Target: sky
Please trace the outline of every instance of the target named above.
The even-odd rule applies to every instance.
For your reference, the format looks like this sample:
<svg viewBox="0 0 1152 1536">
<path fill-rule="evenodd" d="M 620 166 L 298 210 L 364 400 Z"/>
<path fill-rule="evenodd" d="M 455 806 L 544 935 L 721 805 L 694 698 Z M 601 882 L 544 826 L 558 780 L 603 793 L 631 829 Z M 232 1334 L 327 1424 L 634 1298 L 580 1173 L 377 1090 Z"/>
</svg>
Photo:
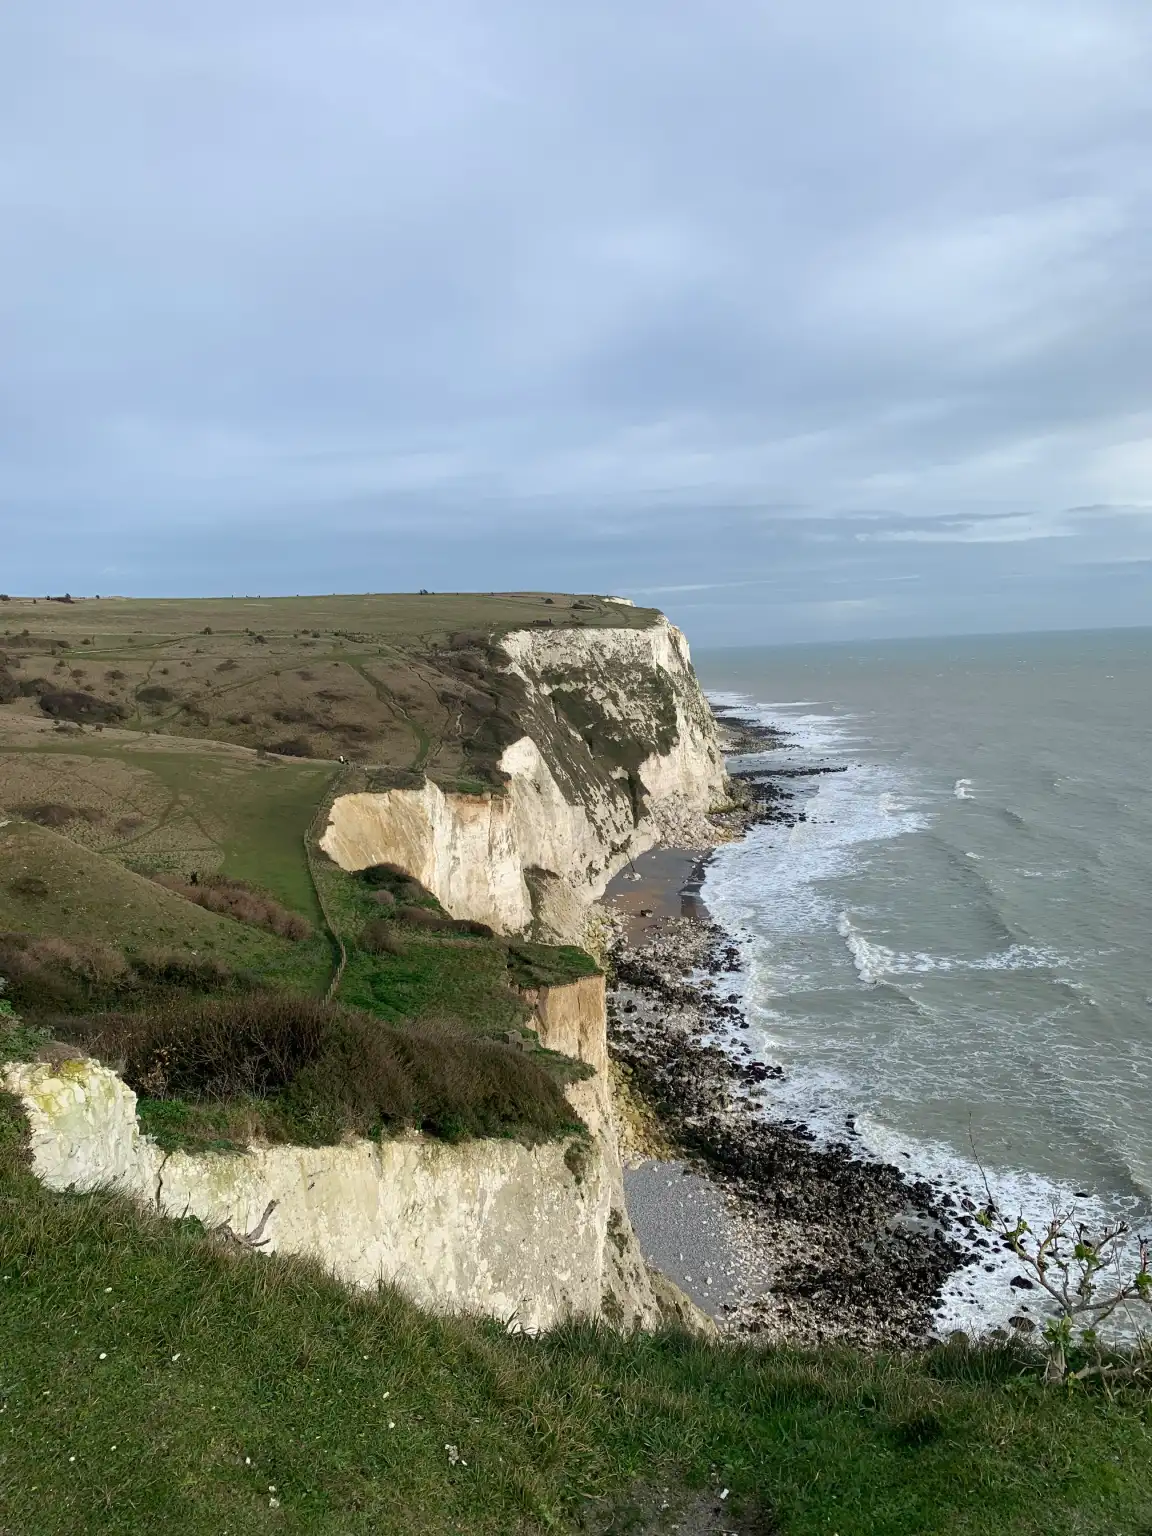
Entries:
<svg viewBox="0 0 1152 1536">
<path fill-rule="evenodd" d="M 1152 623 L 1152 8 L 1146 0 L 578 0 L 196 0 L 6 0 L 0 11 L 0 587 L 10 591 L 167 595 L 524 588 L 613 592 L 662 607 L 702 645 Z"/>
</svg>

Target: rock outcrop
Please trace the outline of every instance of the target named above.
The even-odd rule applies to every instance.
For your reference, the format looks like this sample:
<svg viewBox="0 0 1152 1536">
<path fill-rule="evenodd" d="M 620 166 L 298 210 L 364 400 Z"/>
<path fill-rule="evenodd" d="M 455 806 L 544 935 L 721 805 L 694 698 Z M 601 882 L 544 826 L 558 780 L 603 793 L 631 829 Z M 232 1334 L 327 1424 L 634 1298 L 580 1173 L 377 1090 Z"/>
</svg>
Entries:
<svg viewBox="0 0 1152 1536">
<path fill-rule="evenodd" d="M 662 616 L 649 628 L 520 630 L 505 634 L 499 642 L 508 672 L 520 685 L 516 720 L 524 734 L 505 748 L 499 760 L 504 788 L 472 795 L 444 790 L 434 783 L 336 798 L 319 845 L 345 870 L 384 862 L 399 865 L 429 888 L 453 916 L 482 920 L 501 932 L 517 934 L 534 926 L 542 938 L 579 939 L 588 905 L 629 858 L 661 841 L 704 847 L 714 839 L 704 815 L 725 798 L 724 764 L 713 721 L 692 669 L 686 640 Z"/>
<path fill-rule="evenodd" d="M 597 1070 L 568 1091 L 590 1134 L 530 1147 L 508 1140 L 478 1140 L 451 1145 L 418 1135 L 324 1147 L 256 1146 L 236 1154 L 166 1153 L 139 1130 L 135 1094 L 113 1071 L 91 1059 L 13 1064 L 4 1069 L 3 1083 L 22 1100 L 29 1122 L 31 1162 L 40 1180 L 55 1190 L 115 1187 L 140 1203 L 171 1216 L 193 1215 L 222 1236 L 259 1251 L 310 1254 L 345 1282 L 359 1286 L 392 1283 L 425 1308 L 486 1314 L 528 1331 L 546 1329 L 570 1317 L 595 1317 L 622 1327 L 652 1327 L 673 1319 L 689 1326 L 708 1327 L 689 1301 L 645 1266 L 627 1215 L 618 1147 L 607 1084 L 603 977 L 594 977 L 532 995 L 542 1044 L 577 1055 Z"/>
</svg>

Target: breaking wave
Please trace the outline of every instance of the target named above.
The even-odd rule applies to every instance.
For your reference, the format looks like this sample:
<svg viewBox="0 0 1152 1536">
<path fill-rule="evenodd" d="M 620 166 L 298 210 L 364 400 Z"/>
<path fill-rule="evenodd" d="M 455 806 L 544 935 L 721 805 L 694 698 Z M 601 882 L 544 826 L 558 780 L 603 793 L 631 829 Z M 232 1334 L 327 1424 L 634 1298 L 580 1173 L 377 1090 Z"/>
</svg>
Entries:
<svg viewBox="0 0 1152 1536">
<path fill-rule="evenodd" d="M 842 911 L 837 922 L 838 931 L 844 939 L 859 977 L 865 984 L 875 985 L 891 976 L 952 972 L 1013 971 L 1066 967 L 1072 963 L 1055 951 L 1044 946 L 1015 943 L 1002 951 L 975 958 L 942 956 L 916 952 L 903 953 L 869 940 L 854 926 L 848 913 Z"/>
</svg>

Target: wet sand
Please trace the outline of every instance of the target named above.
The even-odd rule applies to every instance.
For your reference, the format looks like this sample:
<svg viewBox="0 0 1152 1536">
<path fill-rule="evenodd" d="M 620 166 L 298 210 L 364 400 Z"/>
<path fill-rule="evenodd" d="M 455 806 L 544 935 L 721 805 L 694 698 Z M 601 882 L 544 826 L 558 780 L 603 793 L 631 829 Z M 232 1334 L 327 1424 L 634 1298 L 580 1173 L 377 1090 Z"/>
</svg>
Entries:
<svg viewBox="0 0 1152 1536">
<path fill-rule="evenodd" d="M 606 889 L 604 903 L 624 917 L 626 936 L 630 944 L 639 943 L 646 932 L 654 931 L 660 919 L 679 917 L 704 921 L 708 915 L 700 895 L 710 851 L 699 851 L 671 848 L 659 848 L 640 855 L 615 876 Z"/>
</svg>

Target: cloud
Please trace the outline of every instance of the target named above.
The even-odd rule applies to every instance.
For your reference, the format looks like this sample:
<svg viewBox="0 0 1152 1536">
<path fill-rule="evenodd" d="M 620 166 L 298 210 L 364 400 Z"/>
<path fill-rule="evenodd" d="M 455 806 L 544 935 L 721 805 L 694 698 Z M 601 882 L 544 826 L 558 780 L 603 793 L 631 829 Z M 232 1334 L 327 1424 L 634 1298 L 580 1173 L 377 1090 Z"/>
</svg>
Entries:
<svg viewBox="0 0 1152 1536">
<path fill-rule="evenodd" d="M 47 589 L 66 550 L 75 590 L 108 558 L 142 591 L 192 579 L 220 588 L 249 560 L 278 569 L 285 587 L 345 579 L 321 552 L 339 529 L 355 585 L 367 559 L 419 585 L 482 584 L 573 585 L 627 576 L 656 596 L 712 603 L 753 634 L 773 593 L 796 626 L 993 620 L 1002 559 L 1026 547 L 1054 620 L 1070 610 L 1062 573 L 1142 557 L 1152 486 L 1152 218 L 1152 119 L 1147 110 L 1152 14 L 1143 0 L 1006 0 L 927 9 L 914 0 L 815 0 L 803 7 L 593 0 L 575 7 L 362 0 L 203 0 L 193 9 L 111 0 L 60 25 L 43 6 L 12 0 L 0 18 L 5 154 L 0 165 L 0 516 L 8 529 L 5 583 Z M 833 587 L 868 604 L 883 581 L 899 604 L 821 612 Z"/>
</svg>

